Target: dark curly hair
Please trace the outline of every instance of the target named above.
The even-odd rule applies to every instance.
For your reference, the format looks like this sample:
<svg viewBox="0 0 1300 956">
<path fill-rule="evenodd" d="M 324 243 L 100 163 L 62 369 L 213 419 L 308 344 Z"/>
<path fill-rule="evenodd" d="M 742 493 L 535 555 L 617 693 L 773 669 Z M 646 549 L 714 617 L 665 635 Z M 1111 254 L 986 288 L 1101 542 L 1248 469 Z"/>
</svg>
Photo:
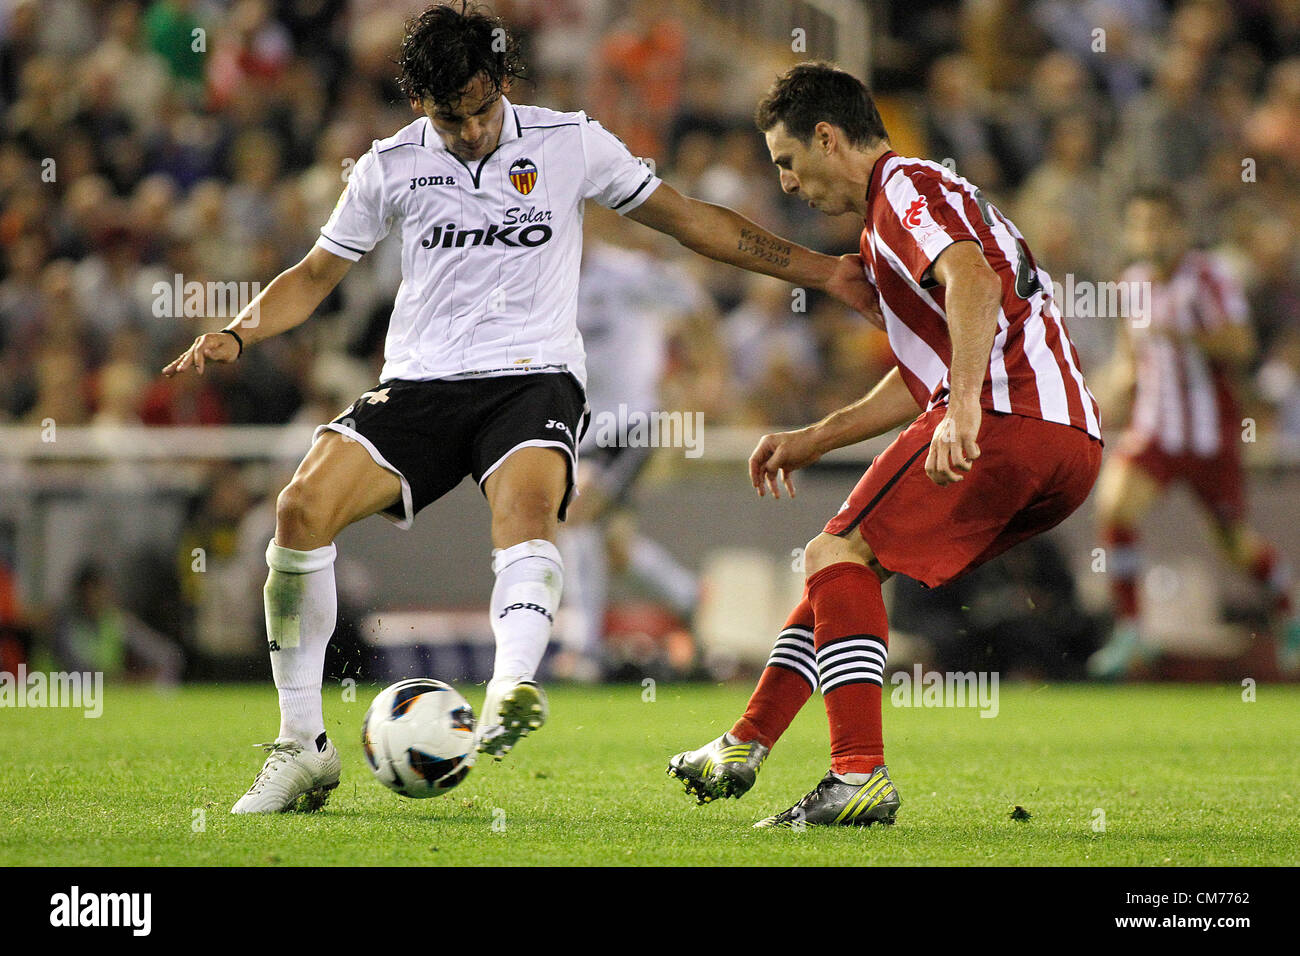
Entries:
<svg viewBox="0 0 1300 956">
<path fill-rule="evenodd" d="M 403 94 L 418 101 L 427 97 L 440 104 L 454 102 L 477 75 L 484 75 L 493 93 L 500 94 L 508 79 L 523 77 L 523 63 L 516 40 L 501 20 L 488 9 L 466 0 L 457 4 L 437 4 L 407 22 L 398 62 L 400 69 L 398 84 Z"/>
<path fill-rule="evenodd" d="M 797 65 L 778 78 L 756 109 L 755 124 L 765 133 L 781 122 L 792 137 L 807 145 L 818 122 L 825 121 L 842 129 L 853 146 L 868 146 L 887 139 L 887 133 L 872 97 L 866 86 L 854 76 L 825 62 L 813 61 Z"/>
</svg>

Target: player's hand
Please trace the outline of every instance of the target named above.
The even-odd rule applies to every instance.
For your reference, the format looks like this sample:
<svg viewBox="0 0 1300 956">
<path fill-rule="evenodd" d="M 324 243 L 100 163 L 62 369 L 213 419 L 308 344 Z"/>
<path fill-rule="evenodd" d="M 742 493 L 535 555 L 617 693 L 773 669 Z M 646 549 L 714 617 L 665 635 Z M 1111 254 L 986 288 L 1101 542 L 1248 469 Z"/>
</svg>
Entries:
<svg viewBox="0 0 1300 956">
<path fill-rule="evenodd" d="M 240 347 L 234 336 L 223 332 L 200 335 L 185 352 L 162 369 L 162 374 L 169 377 L 184 371 L 193 366 L 199 375 L 203 374 L 206 362 L 230 363 L 236 360 L 240 353 Z"/>
<path fill-rule="evenodd" d="M 877 289 L 867 277 L 861 256 L 857 254 L 848 254 L 839 257 L 838 263 L 825 285 L 825 291 L 861 314 L 882 330 L 885 325 L 879 302 Z"/>
<path fill-rule="evenodd" d="M 982 414 L 979 403 L 970 403 L 961 407 L 951 406 L 934 433 L 925 465 L 926 474 L 938 485 L 943 486 L 963 480 L 964 474 L 969 473 L 981 453 L 976 440 L 980 429 Z"/>
<path fill-rule="evenodd" d="M 761 498 L 770 489 L 775 498 L 781 498 L 780 482 L 784 483 L 791 497 L 795 497 L 795 490 L 791 475 L 793 471 L 816 462 L 823 454 L 810 427 L 799 430 L 763 435 L 749 460 L 749 468 L 751 483 Z"/>
</svg>

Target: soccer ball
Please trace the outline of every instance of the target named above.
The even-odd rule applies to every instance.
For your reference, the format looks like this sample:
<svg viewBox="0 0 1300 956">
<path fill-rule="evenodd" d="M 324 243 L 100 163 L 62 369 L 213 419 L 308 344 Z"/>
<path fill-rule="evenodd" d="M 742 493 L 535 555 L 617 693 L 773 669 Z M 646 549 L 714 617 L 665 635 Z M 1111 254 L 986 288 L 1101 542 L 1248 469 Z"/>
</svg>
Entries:
<svg viewBox="0 0 1300 956">
<path fill-rule="evenodd" d="M 362 745 L 369 765 L 378 782 L 401 795 L 413 798 L 433 797 L 454 788 L 467 776 L 475 761 L 475 716 L 466 699 L 448 684 L 432 679 L 410 679 L 391 685 L 379 693 L 370 706 L 363 721 Z"/>
</svg>

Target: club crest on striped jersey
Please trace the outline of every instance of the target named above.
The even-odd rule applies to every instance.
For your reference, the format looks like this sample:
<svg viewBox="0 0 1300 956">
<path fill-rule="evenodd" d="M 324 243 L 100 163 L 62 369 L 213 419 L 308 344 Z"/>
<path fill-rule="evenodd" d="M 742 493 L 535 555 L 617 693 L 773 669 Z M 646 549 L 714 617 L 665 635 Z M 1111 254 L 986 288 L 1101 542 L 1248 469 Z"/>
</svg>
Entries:
<svg viewBox="0 0 1300 956">
<path fill-rule="evenodd" d="M 900 220 L 918 242 L 926 242 L 941 231 L 939 226 L 932 216 L 926 196 L 918 195 L 910 203 L 902 215 Z"/>
<path fill-rule="evenodd" d="M 528 195 L 534 187 L 539 174 L 536 164 L 527 158 L 521 158 L 513 163 L 510 168 L 509 175 L 510 180 L 515 189 L 522 195 Z"/>
<path fill-rule="evenodd" d="M 912 201 L 903 217 L 903 223 L 910 229 L 914 229 L 922 225 L 927 206 L 927 199 L 923 196 L 919 196 Z"/>
</svg>

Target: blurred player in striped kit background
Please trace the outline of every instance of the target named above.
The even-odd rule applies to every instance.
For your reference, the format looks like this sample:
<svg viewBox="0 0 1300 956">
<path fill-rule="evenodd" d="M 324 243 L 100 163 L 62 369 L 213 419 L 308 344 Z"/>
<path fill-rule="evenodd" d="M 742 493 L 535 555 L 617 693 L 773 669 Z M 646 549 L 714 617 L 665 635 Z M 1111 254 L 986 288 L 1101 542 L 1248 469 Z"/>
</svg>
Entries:
<svg viewBox="0 0 1300 956">
<path fill-rule="evenodd" d="M 1142 284 L 1150 290 L 1147 314 L 1120 323 L 1117 358 L 1132 396 L 1131 420 L 1098 483 L 1098 517 L 1108 557 L 1109 580 L 1117 623 L 1108 643 L 1089 659 L 1089 673 L 1101 679 L 1118 679 L 1151 650 L 1143 644 L 1139 627 L 1139 523 L 1172 483 L 1185 481 L 1212 522 L 1215 542 L 1228 563 L 1251 576 L 1266 592 L 1279 639 L 1279 663 L 1285 671 L 1300 663 L 1300 621 L 1295 618 L 1290 600 L 1291 572 L 1274 547 L 1247 524 L 1242 452 L 1244 420 L 1237 394 L 1242 371 L 1255 356 L 1256 341 L 1241 286 L 1218 256 L 1194 248 L 1176 192 L 1164 185 L 1137 189 L 1127 203 L 1125 239 L 1133 261 L 1120 282 Z"/>
</svg>

